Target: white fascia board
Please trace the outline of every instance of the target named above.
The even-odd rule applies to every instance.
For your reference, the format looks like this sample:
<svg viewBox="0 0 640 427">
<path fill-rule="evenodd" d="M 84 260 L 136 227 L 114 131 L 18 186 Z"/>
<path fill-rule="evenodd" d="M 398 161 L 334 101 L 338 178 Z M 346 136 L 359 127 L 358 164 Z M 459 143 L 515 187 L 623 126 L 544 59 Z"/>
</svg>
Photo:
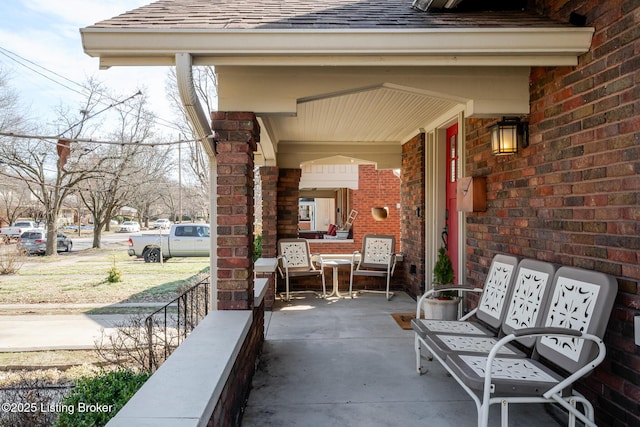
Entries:
<svg viewBox="0 0 640 427">
<path fill-rule="evenodd" d="M 84 51 L 91 56 L 100 57 L 102 66 L 129 65 L 173 65 L 175 52 L 190 52 L 194 57 L 194 65 L 227 65 L 265 65 L 272 63 L 292 65 L 301 64 L 336 65 L 363 64 L 363 60 L 373 65 L 420 65 L 428 63 L 430 58 L 442 63 L 465 65 L 487 65 L 487 59 L 495 66 L 497 59 L 500 64 L 529 65 L 559 65 L 577 61 L 576 57 L 589 49 L 594 29 L 575 27 L 539 28 L 535 27 L 513 28 L 486 28 L 375 30 L 198 30 L 172 29 L 121 29 L 88 27 L 81 30 Z"/>
</svg>

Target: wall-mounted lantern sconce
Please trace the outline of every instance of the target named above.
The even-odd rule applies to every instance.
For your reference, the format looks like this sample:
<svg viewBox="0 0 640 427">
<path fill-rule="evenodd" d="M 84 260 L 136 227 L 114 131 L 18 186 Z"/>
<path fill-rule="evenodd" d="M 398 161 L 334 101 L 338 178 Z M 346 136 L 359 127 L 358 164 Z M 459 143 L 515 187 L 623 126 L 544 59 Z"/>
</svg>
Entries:
<svg viewBox="0 0 640 427">
<path fill-rule="evenodd" d="M 511 118 L 503 117 L 503 119 L 490 127 L 492 153 L 495 155 L 505 155 L 517 153 L 519 147 L 525 148 L 529 146 L 528 135 L 528 122 L 523 122 L 518 118 Z"/>
</svg>

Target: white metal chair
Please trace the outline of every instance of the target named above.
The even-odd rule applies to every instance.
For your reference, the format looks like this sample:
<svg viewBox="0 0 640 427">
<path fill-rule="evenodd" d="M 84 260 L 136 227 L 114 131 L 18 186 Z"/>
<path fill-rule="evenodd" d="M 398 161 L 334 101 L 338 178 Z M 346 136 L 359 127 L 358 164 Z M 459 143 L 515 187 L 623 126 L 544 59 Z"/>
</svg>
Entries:
<svg viewBox="0 0 640 427">
<path fill-rule="evenodd" d="M 299 238 L 291 238 L 287 239 L 282 239 L 278 241 L 278 270 L 280 274 L 285 280 L 285 295 L 284 300 L 289 302 L 291 293 L 318 293 L 313 291 L 300 291 L 290 292 L 290 278 L 316 276 L 321 277 L 323 294 L 321 295 L 326 295 L 326 289 L 325 280 L 322 267 L 318 270 L 312 262 L 308 240 Z"/>
<path fill-rule="evenodd" d="M 521 329 L 543 326 L 543 312 L 546 307 L 548 297 L 555 271 L 555 267 L 550 263 L 529 259 L 523 259 L 519 263 L 507 306 L 498 336 L 490 336 L 475 334 L 445 333 L 426 332 L 416 328 L 417 337 L 428 352 L 443 363 L 447 356 L 454 353 L 484 354 L 488 353 L 500 338 Z M 536 340 L 530 337 L 518 340 L 520 348 L 510 345 L 503 347 L 500 351 L 500 355 L 525 356 L 524 349 L 529 355 Z"/>
<path fill-rule="evenodd" d="M 510 297 L 518 263 L 518 259 L 510 255 L 496 254 L 493 259 L 483 288 L 476 289 L 461 285 L 446 286 L 426 292 L 417 302 L 416 319 L 412 320 L 412 327 L 415 333 L 416 366 L 418 373 L 422 374 L 422 349 L 423 347 L 430 353 L 426 356 L 431 360 L 432 356 L 431 350 L 425 338 L 431 334 L 447 334 L 470 335 L 481 337 L 495 336 L 500 328 L 506 313 L 507 304 Z M 422 319 L 423 300 L 435 291 L 452 290 L 476 292 L 482 292 L 481 298 L 476 308 L 458 320 L 453 321 L 445 320 Z M 477 321 L 472 322 L 467 320 L 473 316 Z"/>
<path fill-rule="evenodd" d="M 395 237 L 391 235 L 378 235 L 371 234 L 363 236 L 362 251 L 354 251 L 352 258 L 349 292 L 353 299 L 353 280 L 354 276 L 358 276 L 381 277 L 386 279 L 386 291 L 363 290 L 360 292 L 385 293 L 387 300 L 390 300 L 393 294 L 390 290 L 390 281 L 395 269 L 396 258 L 395 249 Z M 360 254 L 360 259 L 356 262 L 356 255 Z"/>
</svg>

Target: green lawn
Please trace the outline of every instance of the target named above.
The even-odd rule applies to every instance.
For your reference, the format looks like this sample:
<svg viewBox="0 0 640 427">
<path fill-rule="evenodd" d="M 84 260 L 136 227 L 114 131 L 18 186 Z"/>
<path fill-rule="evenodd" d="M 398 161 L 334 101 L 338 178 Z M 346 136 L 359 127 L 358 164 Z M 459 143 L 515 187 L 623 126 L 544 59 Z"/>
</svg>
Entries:
<svg viewBox="0 0 640 427">
<path fill-rule="evenodd" d="M 209 258 L 173 258 L 162 264 L 145 263 L 139 259 L 129 257 L 123 250 L 93 249 L 55 257 L 29 257 L 17 274 L 0 276 L 0 304 L 43 303 L 99 303 L 110 304 L 120 302 L 166 302 L 176 297 L 176 288 L 190 280 L 196 280 L 196 276 L 207 269 L 209 265 Z M 113 265 L 122 273 L 122 282 L 110 283 L 106 280 Z"/>
</svg>

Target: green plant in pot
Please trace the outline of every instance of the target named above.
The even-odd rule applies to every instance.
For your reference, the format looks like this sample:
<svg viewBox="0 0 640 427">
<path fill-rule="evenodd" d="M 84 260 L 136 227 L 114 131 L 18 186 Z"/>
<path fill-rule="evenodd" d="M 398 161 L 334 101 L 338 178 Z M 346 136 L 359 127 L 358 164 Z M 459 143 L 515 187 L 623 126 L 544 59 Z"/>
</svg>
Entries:
<svg viewBox="0 0 640 427">
<path fill-rule="evenodd" d="M 442 291 L 435 292 L 434 296 L 424 300 L 424 304 L 425 318 L 432 319 L 453 320 L 457 319 L 459 298 L 456 291 Z M 433 284 L 435 287 L 442 286 L 453 285 L 455 276 L 452 263 L 443 246 L 439 250 L 437 261 L 434 267 L 433 274 Z"/>
<path fill-rule="evenodd" d="M 433 274 L 433 284 L 437 286 L 448 285 L 453 284 L 455 276 L 451 261 L 444 247 L 440 247 L 437 261 L 434 267 Z M 436 294 L 436 298 L 441 299 L 452 299 L 458 296 L 456 291 L 443 291 Z"/>
</svg>

